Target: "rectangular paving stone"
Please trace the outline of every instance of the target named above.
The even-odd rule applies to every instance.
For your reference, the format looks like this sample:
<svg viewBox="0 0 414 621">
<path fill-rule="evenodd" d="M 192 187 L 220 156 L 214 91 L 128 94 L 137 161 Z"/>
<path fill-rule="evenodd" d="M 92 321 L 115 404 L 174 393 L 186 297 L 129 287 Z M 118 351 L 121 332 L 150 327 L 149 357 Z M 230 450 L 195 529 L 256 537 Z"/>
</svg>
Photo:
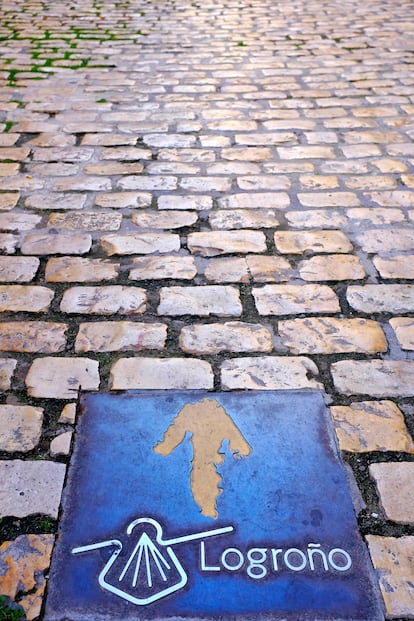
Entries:
<svg viewBox="0 0 414 621">
<path fill-rule="evenodd" d="M 106 208 L 133 208 L 150 207 L 152 200 L 152 195 L 148 192 L 140 192 L 127 191 L 123 192 L 112 192 L 108 194 L 97 194 L 95 198 L 95 205 Z"/>
<path fill-rule="evenodd" d="M 405 313 L 414 311 L 414 285 L 400 284 L 368 284 L 364 285 L 349 285 L 346 296 L 350 306 L 356 310 L 368 313 L 388 312 L 393 313 Z"/>
<path fill-rule="evenodd" d="M 265 352 L 269 352 L 273 349 L 272 334 L 269 329 L 259 324 L 246 323 L 242 322 L 226 322 L 223 324 L 195 324 L 183 327 L 180 333 L 179 340 L 180 348 L 187 353 L 201 355 L 216 354 L 223 351 L 240 352 L 252 352 L 256 351 Z"/>
<path fill-rule="evenodd" d="M 128 278 L 135 281 L 152 279 L 156 280 L 165 279 L 192 280 L 197 275 L 197 268 L 193 257 L 183 256 L 164 255 L 160 257 L 159 256 L 141 257 L 132 259 L 133 268 L 129 272 Z"/>
<path fill-rule="evenodd" d="M 119 255 L 164 253 L 177 252 L 180 248 L 180 237 L 176 234 L 155 232 L 153 233 L 117 234 L 111 234 L 102 236 L 100 240 L 101 247 L 108 256 Z"/>
<path fill-rule="evenodd" d="M 45 617 L 46 621 L 76 620 L 91 614 L 125 620 L 154 618 L 175 619 L 189 616 L 213 621 L 223 617 L 223 606 L 228 617 L 246 620 L 254 614 L 265 620 L 311 618 L 327 621 L 340 618 L 345 621 L 380 621 L 383 617 L 377 588 L 366 549 L 360 537 L 342 463 L 335 447 L 333 431 L 320 394 L 313 392 L 269 392 L 231 393 L 144 391 L 121 395 L 88 395 L 83 398 L 79 429 L 63 503 L 63 517 L 52 563 Z M 117 481 L 107 474 L 110 466 L 108 455 L 117 455 Z M 257 426 L 257 412 L 261 411 L 266 432 Z M 219 454 L 223 441 L 231 448 Z M 303 460 L 297 460 L 298 445 Z M 220 471 L 213 465 L 219 460 Z"/>
<path fill-rule="evenodd" d="M 412 523 L 414 519 L 414 462 L 407 462 L 381 463 L 372 463 L 369 467 L 369 471 L 376 484 L 381 504 L 385 512 L 387 519 L 397 523 Z"/>
<path fill-rule="evenodd" d="M 17 360 L 9 358 L 0 358 L 0 390 L 6 391 L 10 390 L 12 381 L 13 375 L 17 366 Z"/>
<path fill-rule="evenodd" d="M 64 210 L 82 210 L 86 203 L 86 196 L 79 193 L 57 193 L 49 192 L 47 193 L 33 193 L 25 199 L 25 206 L 31 209 L 48 210 L 57 210 L 55 209 Z"/>
<path fill-rule="evenodd" d="M 366 272 L 361 260 L 357 257 L 352 255 L 336 254 L 326 255 L 318 255 L 302 261 L 298 264 L 298 269 L 301 279 L 308 281 L 330 281 L 353 280 L 359 280 L 365 278 Z"/>
<path fill-rule="evenodd" d="M 23 311 L 30 312 L 47 312 L 55 293 L 50 289 L 46 287 L 33 285 L 0 285 L 0 312 L 4 312 L 8 311 L 15 312 Z"/>
<path fill-rule="evenodd" d="M 39 259 L 35 257 L 10 257 L 0 256 L 0 282 L 29 282 L 34 279 L 39 267 L 40 263 Z"/>
<path fill-rule="evenodd" d="M 65 331 L 69 328 L 67 324 L 55 322 L 31 321 L 16 321 L 14 322 L 2 322 L 0 325 L 0 351 L 7 351 L 33 353 L 56 353 L 64 350 L 66 345 Z"/>
<path fill-rule="evenodd" d="M 130 175 L 122 177 L 117 183 L 115 187 L 125 190 L 142 190 L 146 191 L 161 190 L 173 190 L 177 188 L 177 177 L 169 175 L 160 176 L 162 175 L 146 176 Z M 106 190 L 111 188 L 100 188 Z"/>
<path fill-rule="evenodd" d="M 232 180 L 223 176 L 229 174 L 228 172 L 220 171 L 223 177 L 217 176 L 212 176 L 183 177 L 179 182 L 179 187 L 187 192 L 199 192 L 203 193 L 208 192 L 227 192 L 231 190 Z"/>
<path fill-rule="evenodd" d="M 110 389 L 115 390 L 146 389 L 155 390 L 213 389 L 213 372 L 209 363 L 202 360 L 178 358 L 141 358 L 121 358 L 112 366 L 110 374 Z"/>
<path fill-rule="evenodd" d="M 199 211 L 210 210 L 213 206 L 213 198 L 207 195 L 170 195 L 166 194 L 160 196 L 158 199 L 158 208 L 161 210 L 192 210 Z"/>
<path fill-rule="evenodd" d="M 245 389 L 250 390 L 286 390 L 308 388 L 322 388 L 321 384 L 311 377 L 318 374 L 318 369 L 311 359 L 303 357 L 292 357 L 263 356 L 259 357 L 234 358 L 221 363 L 221 385 L 223 390 Z"/>
<path fill-rule="evenodd" d="M 276 285 L 266 285 L 260 288 L 253 288 L 252 292 L 259 315 L 288 315 L 305 313 L 340 312 L 339 302 L 335 292 L 329 287 L 325 285 Z"/>
<path fill-rule="evenodd" d="M 394 317 L 390 319 L 390 324 L 394 331 L 401 348 L 409 351 L 414 350 L 414 319 L 406 317 Z"/>
<path fill-rule="evenodd" d="M 214 231 L 189 233 L 187 240 L 187 244 L 188 248 L 192 254 L 200 254 L 207 257 L 226 254 L 253 253 L 266 252 L 266 239 L 264 233 L 259 231 L 245 230 L 239 231 Z"/>
<path fill-rule="evenodd" d="M 372 397 L 409 397 L 414 395 L 414 361 L 398 360 L 378 360 L 344 360 L 331 364 L 331 371 L 336 389 L 343 394 L 350 395 L 366 394 Z"/>
<path fill-rule="evenodd" d="M 86 211 L 71 213 L 51 213 L 47 224 L 48 228 L 63 230 L 75 230 L 98 231 L 114 231 L 120 228 L 122 221 L 122 214 L 116 213 L 110 213 Z"/>
<path fill-rule="evenodd" d="M 80 353 L 91 351 L 96 352 L 127 351 L 139 351 L 148 349 L 163 350 L 167 336 L 167 326 L 159 323 L 140 323 L 128 321 L 106 321 L 104 322 L 80 323 L 78 332 L 75 343 L 75 352 Z"/>
<path fill-rule="evenodd" d="M 177 286 L 160 288 L 160 303 L 157 310 L 157 315 L 167 315 L 171 316 L 188 315 L 208 316 L 212 315 L 223 316 L 240 316 L 242 312 L 242 307 L 238 288 L 234 286 L 225 286 L 205 285 L 207 286 L 187 287 L 181 287 Z"/>
<path fill-rule="evenodd" d="M 194 226 L 198 219 L 198 214 L 192 211 L 175 211 L 171 210 L 166 212 L 158 211 L 141 211 L 137 213 L 133 213 L 131 217 L 131 221 L 140 228 L 149 229 L 166 229 L 168 230 Z"/>
<path fill-rule="evenodd" d="M 120 285 L 105 285 L 107 286 L 89 287 L 91 286 L 71 287 L 64 292 L 60 306 L 60 310 L 65 313 L 74 314 L 122 315 L 137 314 L 143 314 L 146 309 L 147 295 L 144 289 L 137 287 L 132 287 Z"/>
<path fill-rule="evenodd" d="M 22 213 L 18 213 L 14 212 L 8 213 L 0 213 L 0 228 L 6 231 L 16 231 L 21 232 L 28 231 L 35 228 L 41 221 L 41 216 L 33 214 Z"/>
<path fill-rule="evenodd" d="M 399 538 L 377 536 L 379 535 L 367 535 L 366 538 L 372 560 L 378 576 L 382 594 L 385 604 L 387 616 L 391 618 L 411 618 L 414 604 L 414 596 L 411 577 L 413 568 L 414 542 L 414 536 L 403 536 Z"/>
<path fill-rule="evenodd" d="M 366 230 L 362 233 L 356 236 L 356 241 L 365 252 L 372 253 L 383 253 L 401 251 L 414 251 L 414 231 L 410 229 L 401 229 L 394 227 L 391 229 L 380 229 Z"/>
<path fill-rule="evenodd" d="M 226 257 L 224 258 L 217 258 L 209 259 L 205 264 L 203 268 L 205 277 L 208 281 L 216 283 L 248 283 L 250 279 L 248 264 L 246 258 L 240 258 Z"/>
<path fill-rule="evenodd" d="M 0 450 L 11 453 L 16 452 L 27 452 L 33 450 L 39 443 L 42 431 L 43 416 L 44 410 L 36 407 L 20 405 L 6 405 L 0 405 L 0 420 L 1 424 L 0 431 Z"/>
<path fill-rule="evenodd" d="M 340 231 L 328 230 L 317 230 L 315 231 L 278 231 L 274 233 L 274 239 L 277 250 L 283 254 L 301 254 L 305 252 L 330 253 L 343 253 L 352 252 L 353 247 L 346 235 Z"/>
<path fill-rule="evenodd" d="M 45 277 L 47 282 L 91 282 L 107 280 L 112 280 L 118 276 L 119 269 L 120 265 L 109 260 L 72 257 L 63 257 L 59 258 L 53 258 L 49 259 L 46 266 Z"/>
<path fill-rule="evenodd" d="M 304 319 L 283 320 L 278 322 L 278 332 L 284 345 L 294 354 L 327 354 L 351 352 L 372 353 L 386 351 L 388 346 L 383 330 L 377 322 L 370 320 L 356 318 L 352 319 L 339 319 L 331 317 L 316 318 L 311 317 Z"/>
<path fill-rule="evenodd" d="M 376 451 L 399 451 L 407 453 L 414 453 L 414 443 L 408 432 L 401 410 L 391 401 L 367 401 L 350 403 L 350 406 L 330 406 L 335 425 L 336 432 L 341 450 L 357 453 L 362 453 Z"/>
<path fill-rule="evenodd" d="M 223 209 L 282 209 L 290 206 L 290 202 L 289 195 L 284 192 L 265 193 L 259 192 L 257 193 L 249 193 L 233 194 L 218 200 L 218 206 Z"/>
<path fill-rule="evenodd" d="M 63 254 L 74 254 L 74 255 L 87 253 L 90 249 L 92 245 L 92 239 L 90 235 L 86 233 L 70 234 L 45 231 L 43 232 L 27 234 L 24 238 L 21 247 L 21 252 L 25 255 L 40 255 Z"/>
<path fill-rule="evenodd" d="M 20 518 L 37 514 L 48 515 L 53 518 L 57 519 L 66 470 L 65 464 L 42 460 L 37 461 L 5 460 L 0 462 L 0 477 L 2 481 L 2 491 L 0 495 L 0 517 L 6 517 L 10 516 Z"/>
<path fill-rule="evenodd" d="M 357 195 L 351 192 L 342 192 L 336 191 L 334 192 L 318 192 L 298 193 L 298 198 L 301 204 L 306 207 L 326 208 L 327 207 L 356 207 L 360 206 L 360 201 L 357 196 Z"/>
<path fill-rule="evenodd" d="M 50 357 L 36 358 L 31 365 L 25 381 L 28 393 L 31 397 L 43 398 L 72 399 L 76 397 L 79 390 L 98 390 L 100 381 L 99 372 L 99 362 L 88 358 L 78 358 L 70 357 L 66 358 Z"/>
<path fill-rule="evenodd" d="M 0 210 L 4 211 L 8 211 L 14 208 L 17 204 L 21 195 L 17 192 L 5 192 L 0 194 Z"/>
</svg>

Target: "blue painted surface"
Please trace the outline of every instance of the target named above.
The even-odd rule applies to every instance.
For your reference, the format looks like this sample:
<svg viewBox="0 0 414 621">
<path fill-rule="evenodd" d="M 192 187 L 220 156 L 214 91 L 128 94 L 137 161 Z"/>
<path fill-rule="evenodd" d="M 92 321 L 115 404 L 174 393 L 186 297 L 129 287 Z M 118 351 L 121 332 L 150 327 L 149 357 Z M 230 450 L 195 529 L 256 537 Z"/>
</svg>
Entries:
<svg viewBox="0 0 414 621">
<path fill-rule="evenodd" d="M 365 547 L 360 538 L 343 468 L 338 456 L 329 419 L 320 394 L 316 392 L 263 392 L 242 393 L 154 392 L 117 395 L 98 394 L 84 396 L 66 493 L 60 534 L 53 561 L 45 619 L 165 619 L 177 617 L 217 619 L 298 619 L 377 621 L 383 618 Z M 222 492 L 217 501 L 218 518 L 204 517 L 194 499 L 190 486 L 192 447 L 189 436 L 167 457 L 157 454 L 153 450 L 185 403 L 196 403 L 205 397 L 217 400 L 225 409 L 252 448 L 249 457 L 234 459 L 224 441 L 225 460 L 220 468 Z M 187 578 L 185 586 L 148 604 L 137 605 L 98 585 L 98 578 L 116 548 L 112 545 L 73 555 L 72 549 L 116 539 L 123 549 L 104 579 L 132 596 L 146 598 L 180 581 L 180 571 L 168 553 L 167 540 L 231 526 L 234 531 L 198 540 L 181 542 L 170 546 Z M 153 585 L 140 581 L 133 587 L 133 563 L 122 581 L 118 579 L 143 531 L 147 533 L 169 565 L 162 580 L 160 571 L 152 564 Z M 340 551 L 332 556 L 334 566 L 324 567 L 321 555 L 315 553 L 315 569 L 310 568 L 309 544 L 319 544 L 326 556 L 333 549 L 345 550 L 353 564 L 345 572 L 334 568 L 344 566 L 348 558 Z M 127 536 L 127 526 L 136 518 L 150 518 L 162 526 L 162 539 L 157 541 L 155 528 L 149 523 L 140 525 Z M 249 553 L 253 560 L 265 556 L 265 561 L 249 573 L 248 553 L 253 548 L 266 549 Z M 283 563 L 283 555 L 292 548 L 287 563 Z M 281 550 L 276 555 L 276 568 L 272 550 Z M 243 562 L 238 572 L 231 570 Z"/>
</svg>

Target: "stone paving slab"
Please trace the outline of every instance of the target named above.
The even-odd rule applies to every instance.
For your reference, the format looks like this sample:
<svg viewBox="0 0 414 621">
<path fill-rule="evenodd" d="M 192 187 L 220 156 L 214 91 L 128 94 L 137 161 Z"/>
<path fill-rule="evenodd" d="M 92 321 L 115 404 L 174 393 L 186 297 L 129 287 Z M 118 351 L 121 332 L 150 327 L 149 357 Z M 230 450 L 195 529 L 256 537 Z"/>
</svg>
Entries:
<svg viewBox="0 0 414 621">
<path fill-rule="evenodd" d="M 414 526 L 409 493 L 413 451 L 414 178 L 413 123 L 414 112 L 412 2 L 385 0 L 276 3 L 266 0 L 221 0 L 194 4 L 165 0 L 156 5 L 133 0 L 40 3 L 34 0 L 3 1 L 0 28 L 0 407 L 1 467 L 10 463 L 21 469 L 22 489 L 41 485 L 32 470 L 38 463 L 61 469 L 69 459 L 77 393 L 135 388 L 158 389 L 200 388 L 218 391 L 322 388 L 331 407 L 339 443 L 363 500 L 356 504 L 361 534 L 366 538 L 381 584 L 388 619 L 413 619 L 411 542 Z M 32 513 L 15 491 L 9 491 L 7 514 L 0 523 L 1 541 L 21 549 L 21 537 L 54 535 L 60 485 L 53 483 L 53 516 Z M 24 607 L 30 619 L 39 618 L 39 598 L 26 592 Z M 392 493 L 403 480 L 408 481 L 399 494 Z"/>
</svg>

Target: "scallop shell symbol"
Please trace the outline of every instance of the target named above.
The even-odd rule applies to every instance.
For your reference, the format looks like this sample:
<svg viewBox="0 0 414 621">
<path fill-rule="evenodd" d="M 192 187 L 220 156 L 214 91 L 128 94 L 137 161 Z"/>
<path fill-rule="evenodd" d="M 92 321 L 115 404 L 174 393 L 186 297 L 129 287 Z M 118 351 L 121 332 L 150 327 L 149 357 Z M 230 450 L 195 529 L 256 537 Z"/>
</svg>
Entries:
<svg viewBox="0 0 414 621">
<path fill-rule="evenodd" d="M 124 547 L 120 540 L 114 539 L 86 546 L 79 547 L 72 550 L 73 554 L 90 551 L 105 547 L 116 547 L 99 575 L 98 582 L 102 588 L 136 605 L 148 605 L 181 589 L 187 584 L 188 576 L 172 548 L 173 545 L 226 533 L 234 531 L 232 526 L 201 532 L 171 539 L 164 539 L 161 525 L 151 518 L 139 518 L 129 524 L 126 535 L 131 535 L 133 531 L 138 525 L 142 525 L 143 529 L 134 547 L 127 541 L 127 550 L 132 547 L 131 553 L 122 555 L 122 564 L 120 556 Z M 155 537 L 151 537 L 149 531 L 152 535 L 155 527 Z"/>
</svg>

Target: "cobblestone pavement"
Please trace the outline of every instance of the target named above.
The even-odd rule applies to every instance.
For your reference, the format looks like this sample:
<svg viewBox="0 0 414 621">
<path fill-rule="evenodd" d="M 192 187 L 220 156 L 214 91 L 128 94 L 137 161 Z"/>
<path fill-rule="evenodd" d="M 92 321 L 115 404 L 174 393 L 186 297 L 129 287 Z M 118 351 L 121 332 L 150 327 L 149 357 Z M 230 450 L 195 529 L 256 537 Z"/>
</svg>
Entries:
<svg viewBox="0 0 414 621">
<path fill-rule="evenodd" d="M 320 387 L 326 392 L 342 450 L 360 490 L 359 523 L 380 579 L 388 619 L 414 619 L 414 282 L 414 72 L 414 5 L 406 0 L 318 0 L 221 0 L 186 3 L 182 0 L 57 1 L 3 0 L 0 33 L 0 283 L 1 493 L 0 592 L 23 606 L 30 621 L 39 616 L 70 445 L 78 390 L 154 389 L 280 389 Z"/>
</svg>

